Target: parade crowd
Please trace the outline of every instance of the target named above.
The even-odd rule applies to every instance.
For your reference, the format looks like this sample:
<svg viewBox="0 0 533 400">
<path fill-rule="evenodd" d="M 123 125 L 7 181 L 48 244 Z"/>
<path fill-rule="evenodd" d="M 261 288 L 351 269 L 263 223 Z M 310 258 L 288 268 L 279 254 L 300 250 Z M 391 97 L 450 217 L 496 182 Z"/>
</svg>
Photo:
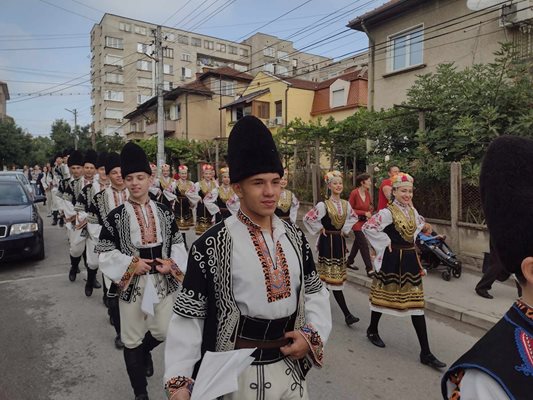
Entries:
<svg viewBox="0 0 533 400">
<path fill-rule="evenodd" d="M 219 352 L 250 348 L 255 361 L 239 377 L 239 390 L 221 397 L 227 399 L 309 399 L 305 376 L 312 366 L 322 367 L 327 353 L 326 345 L 332 326 L 329 297 L 332 293 L 349 327 L 360 321 L 347 306 L 343 291 L 348 268 L 358 269 L 353 260 L 360 251 L 366 273 L 372 280 L 369 300 L 370 324 L 365 331 L 370 342 L 381 349 L 386 347 L 378 329 L 381 316 L 409 316 L 420 346 L 418 358 L 422 364 L 441 370 L 447 366 L 431 352 L 426 325 L 423 280 L 425 273 L 415 248 L 417 238 L 438 243 L 446 238 L 436 235 L 413 206 L 413 177 L 392 165 L 380 187 L 377 207 L 373 206 L 370 195 L 371 175 L 360 174 L 348 200 L 342 199 L 343 179 L 340 171 L 329 171 L 324 178 L 328 190 L 326 198 L 304 215 L 303 224 L 308 233 L 318 236 L 316 265 L 311 245 L 295 222 L 300 202 L 288 188 L 288 171 L 284 169 L 270 132 L 261 121 L 248 115 L 237 122 L 229 136 L 227 165 L 216 172 L 210 164 L 203 164 L 199 182 L 191 182 L 187 165 L 162 166 L 160 177 L 140 146 L 127 142 L 120 154 L 70 151 L 57 154 L 51 165 L 27 173 L 44 191 L 52 224 L 67 228 L 70 262 L 68 278 L 73 283 L 79 276 L 81 259 L 88 272 L 83 294 L 92 297 L 94 289 L 103 288 L 103 300 L 114 328 L 114 345 L 122 351 L 135 400 L 148 400 L 147 379 L 155 373 L 150 351 L 165 341 L 164 386 L 169 400 L 187 400 L 191 395 L 199 365 L 206 351 Z M 533 392 L 533 312 L 530 306 L 533 282 L 533 236 L 524 228 L 524 237 L 516 238 L 514 224 L 533 223 L 531 215 L 518 215 L 532 196 L 532 170 L 533 140 L 510 137 L 496 140 L 489 149 L 481 173 L 482 193 L 492 246 L 509 273 L 515 273 L 524 293 L 503 319 L 444 374 L 441 391 L 445 399 L 527 399 Z M 509 200 L 497 185 L 512 185 L 506 153 L 511 151 L 522 196 Z M 193 229 L 198 237 L 194 243 L 186 243 L 184 232 Z M 353 231 L 354 241 L 350 250 L 345 241 Z M 514 205 L 501 206 L 510 200 Z"/>
</svg>

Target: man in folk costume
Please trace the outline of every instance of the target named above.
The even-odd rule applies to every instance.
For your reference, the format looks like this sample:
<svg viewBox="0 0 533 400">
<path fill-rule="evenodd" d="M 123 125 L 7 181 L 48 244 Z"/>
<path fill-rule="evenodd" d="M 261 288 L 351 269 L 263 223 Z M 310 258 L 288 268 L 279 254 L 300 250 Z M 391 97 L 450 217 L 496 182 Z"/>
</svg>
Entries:
<svg viewBox="0 0 533 400">
<path fill-rule="evenodd" d="M 213 167 L 209 164 L 204 164 L 202 167 L 202 179 L 195 184 L 195 189 L 198 196 L 196 206 L 196 234 L 199 235 L 203 234 L 213 223 L 213 217 L 218 211 L 216 204 L 216 200 L 218 196 L 218 190 L 216 181 L 214 178 L 215 173 Z"/>
<path fill-rule="evenodd" d="M 297 198 L 292 191 L 286 189 L 288 182 L 288 170 L 284 170 L 284 175 L 281 180 L 280 183 L 282 189 L 276 210 L 276 215 L 282 219 L 289 221 L 293 223 L 297 223 L 296 222 L 299 206 L 299 202 Z"/>
<path fill-rule="evenodd" d="M 78 213 L 78 219 L 85 224 L 86 232 L 87 233 L 85 242 L 86 246 L 87 272 L 87 278 L 85 288 L 85 294 L 88 298 L 92 295 L 94 288 L 101 289 L 101 284 L 97 281 L 98 261 L 98 255 L 95 251 L 95 247 L 98 242 L 100 231 L 100 225 L 89 217 L 94 197 L 98 193 L 105 189 L 108 183 L 107 176 L 105 176 L 105 168 L 104 164 L 107 153 L 102 152 L 97 156 L 96 161 L 90 157 L 95 157 L 92 152 L 88 150 L 85 162 L 84 170 L 89 171 L 84 177 L 88 177 L 93 170 L 99 172 L 93 178 L 92 182 L 84 186 L 76 201 L 75 209 Z"/>
<path fill-rule="evenodd" d="M 71 265 L 69 272 L 69 279 L 71 282 L 75 281 L 77 273 L 80 273 L 79 264 L 82 256 L 85 250 L 85 237 L 82 236 L 84 225 L 77 220 L 78 213 L 75 209 L 75 203 L 85 184 L 85 180 L 83 176 L 84 172 L 84 158 L 81 152 L 75 150 L 69 156 L 67 161 L 71 176 L 68 180 L 63 180 L 62 211 L 67 223 L 67 232 L 69 243 L 69 249 Z"/>
<path fill-rule="evenodd" d="M 533 214 L 531 207 L 533 196 L 533 140 L 528 138 L 504 135 L 496 139 L 491 143 L 483 160 L 480 177 L 480 188 L 483 207 L 491 240 L 491 245 L 507 273 L 514 274 L 522 290 L 522 297 L 513 304 L 500 321 L 479 340 L 473 347 L 457 360 L 444 375 L 441 388 L 444 399 L 472 400 L 477 399 L 502 400 L 524 400 L 532 398 L 533 390 L 533 229 Z"/>
<path fill-rule="evenodd" d="M 311 250 L 302 231 L 292 224 L 280 220 L 274 213 L 281 188 L 279 183 L 283 169 L 272 135 L 260 119 L 247 115 L 236 123 L 229 137 L 228 150 L 228 162 L 234 189 L 240 199 L 240 211 L 212 227 L 194 243 L 191 249 L 183 288 L 178 294 L 168 332 L 165 353 L 165 379 L 168 398 L 172 400 L 189 400 L 196 366 L 206 351 L 226 351 L 242 348 L 259 348 L 253 354 L 255 360 L 239 378 L 238 392 L 224 396 L 224 399 L 308 399 L 305 375 L 313 363 L 319 366 L 323 363 L 323 348 L 331 329 L 331 316 L 328 291 L 324 288 L 316 272 Z"/>
<path fill-rule="evenodd" d="M 121 338 L 124 345 L 124 357 L 127 370 L 136 400 L 148 400 L 146 375 L 154 372 L 150 351 L 165 340 L 166 334 L 174 300 L 174 292 L 178 289 L 187 265 L 187 251 L 184 244 L 182 234 L 178 231 L 173 212 L 162 204 L 150 200 L 148 193 L 152 181 L 150 167 L 145 152 L 137 145 L 129 141 L 123 148 L 121 154 L 121 173 L 129 193 L 129 199 L 111 211 L 103 221 L 103 225 L 96 250 L 99 254 L 100 269 L 118 286 L 120 293 L 119 307 L 120 311 Z"/>
<path fill-rule="evenodd" d="M 172 176 L 171 177 L 170 165 L 166 164 L 162 164 L 162 176 L 155 181 L 159 189 L 158 199 L 156 200 L 166 205 L 168 208 L 173 209 L 176 198 L 175 190 L 176 188 L 176 183 Z"/>
<path fill-rule="evenodd" d="M 64 222 L 63 207 L 64 209 L 63 196 L 67 186 L 71 179 L 71 174 L 70 174 L 68 158 L 69 152 L 68 154 L 66 149 L 64 152 L 56 155 L 56 159 L 52 170 L 54 179 L 57 184 L 57 188 L 52 193 L 55 197 L 57 209 L 56 213 L 53 213 L 53 221 L 52 225 L 57 225 L 58 221 L 60 227 L 64 227 Z M 66 159 L 66 162 L 63 160 Z"/>
<path fill-rule="evenodd" d="M 196 192 L 194 183 L 188 179 L 188 167 L 185 165 L 178 165 L 178 178 L 176 181 L 176 188 L 175 193 L 177 198 L 174 207 L 175 216 L 180 230 L 187 230 L 193 226 L 194 226 L 194 219 L 192 211 L 192 205 L 198 201 L 198 195 Z"/>
<path fill-rule="evenodd" d="M 109 153 L 106 158 L 104 166 L 110 185 L 95 195 L 91 204 L 88 216 L 89 224 L 94 224 L 99 226 L 101 230 L 108 215 L 111 211 L 124 203 L 129 198 L 129 193 L 122 178 L 120 164 L 120 155 L 117 153 Z M 117 285 L 102 273 L 104 285 L 104 304 L 106 304 L 111 321 L 115 329 L 116 334 L 115 339 L 115 345 L 118 350 L 124 348 L 120 335 L 121 328 L 120 323 L 119 300 L 119 290 Z"/>
<path fill-rule="evenodd" d="M 230 175 L 228 167 L 224 167 L 220 169 L 220 179 L 221 181 L 218 190 L 218 195 L 217 199 L 216 204 L 219 210 L 215 215 L 216 222 L 219 222 L 223 219 L 225 219 L 237 213 L 240 207 L 240 203 L 238 197 L 234 191 L 230 183 Z"/>
</svg>

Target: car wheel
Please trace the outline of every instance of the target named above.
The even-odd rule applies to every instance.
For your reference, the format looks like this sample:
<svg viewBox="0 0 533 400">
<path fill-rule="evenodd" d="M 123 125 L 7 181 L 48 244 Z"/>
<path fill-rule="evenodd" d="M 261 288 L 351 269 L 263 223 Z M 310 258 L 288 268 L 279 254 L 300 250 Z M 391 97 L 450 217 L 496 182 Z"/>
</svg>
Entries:
<svg viewBox="0 0 533 400">
<path fill-rule="evenodd" d="M 45 251 L 44 240 L 43 238 L 40 242 L 40 247 L 38 252 L 36 253 L 35 258 L 37 260 L 43 260 L 45 257 Z"/>
</svg>

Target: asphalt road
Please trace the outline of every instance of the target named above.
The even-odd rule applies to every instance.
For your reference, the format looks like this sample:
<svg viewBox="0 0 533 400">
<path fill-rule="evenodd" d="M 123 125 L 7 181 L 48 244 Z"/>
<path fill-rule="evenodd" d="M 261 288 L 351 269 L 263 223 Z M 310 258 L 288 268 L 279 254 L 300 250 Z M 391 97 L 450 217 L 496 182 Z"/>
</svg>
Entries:
<svg viewBox="0 0 533 400">
<path fill-rule="evenodd" d="M 101 290 L 96 290 L 90 299 L 84 296 L 84 273 L 73 283 L 68 281 L 69 260 L 65 232 L 57 227 L 51 227 L 49 218 L 45 218 L 46 260 L 39 262 L 23 261 L 0 265 L 0 321 L 0 400 L 132 399 L 133 395 L 128 380 L 121 351 L 116 350 L 113 343 L 114 331 L 108 321 Z M 376 348 L 367 341 L 365 333 L 369 321 L 368 296 L 360 287 L 348 285 L 345 290 L 347 301 L 353 313 L 361 317 L 361 321 L 352 328 L 346 326 L 338 307 L 332 298 L 333 331 L 325 350 L 325 366 L 321 369 L 314 369 L 307 375 L 311 399 L 361 400 L 372 399 L 421 399 L 428 400 L 440 398 L 440 373 L 420 364 L 418 360 L 419 346 L 409 318 L 382 317 L 380 333 L 387 345 L 385 349 Z M 433 353 L 446 362 L 451 363 L 477 340 L 484 332 L 474 327 L 427 313 L 429 335 Z M 155 375 L 148 380 L 151 400 L 165 400 L 162 385 L 162 365 L 163 347 L 154 350 Z M 188 243 L 192 243 L 195 235 L 188 233 Z"/>
</svg>

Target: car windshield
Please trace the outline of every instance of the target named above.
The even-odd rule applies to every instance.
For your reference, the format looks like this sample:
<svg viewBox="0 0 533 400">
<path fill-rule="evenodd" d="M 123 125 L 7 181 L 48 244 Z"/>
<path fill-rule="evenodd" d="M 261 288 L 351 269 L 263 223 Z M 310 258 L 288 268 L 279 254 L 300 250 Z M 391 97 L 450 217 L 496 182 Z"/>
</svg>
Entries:
<svg viewBox="0 0 533 400">
<path fill-rule="evenodd" d="M 13 182 L 0 182 L 0 206 L 11 205 L 18 205 L 30 203 L 28 197 L 25 191 L 21 185 L 17 183 Z"/>
</svg>

